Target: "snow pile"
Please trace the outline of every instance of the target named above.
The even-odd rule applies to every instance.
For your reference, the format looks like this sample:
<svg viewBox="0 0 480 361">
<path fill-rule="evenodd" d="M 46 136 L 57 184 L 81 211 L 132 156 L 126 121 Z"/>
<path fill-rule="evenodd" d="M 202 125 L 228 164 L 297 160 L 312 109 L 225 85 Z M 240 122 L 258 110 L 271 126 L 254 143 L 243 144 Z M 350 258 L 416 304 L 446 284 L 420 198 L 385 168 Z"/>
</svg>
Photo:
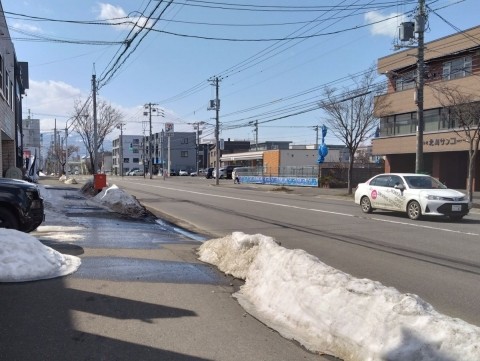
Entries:
<svg viewBox="0 0 480 361">
<path fill-rule="evenodd" d="M 70 274 L 74 272 L 79 268 L 81 261 L 79 257 L 68 255 L 64 255 L 44 245 L 34 237 L 30 235 L 16 230 L 0 228 L 0 282 L 19 282 L 53 278 Z"/>
<path fill-rule="evenodd" d="M 118 213 L 132 217 L 141 217 L 145 216 L 147 212 L 143 206 L 132 196 L 122 190 L 115 185 L 113 185 L 108 188 L 104 188 L 100 193 L 96 195 L 93 199 L 99 203 L 110 208 L 112 210 Z"/>
<path fill-rule="evenodd" d="M 258 234 L 252 235 L 236 232 L 229 236 L 208 241 L 199 248 L 199 260 L 215 265 L 224 272 L 245 280 L 245 284 L 233 295 L 247 311 L 289 339 L 295 339 L 311 351 L 334 355 L 345 360 L 405 360 L 428 361 L 467 360 L 480 361 L 480 328 L 462 321 L 438 313 L 427 303 L 414 294 L 402 294 L 395 289 L 367 279 L 358 279 L 324 264 L 317 258 L 301 250 L 288 250 L 278 245 L 272 238 Z"/>
<path fill-rule="evenodd" d="M 67 184 L 78 184 L 78 183 L 75 178 L 69 178 L 65 180 L 64 183 Z"/>
</svg>

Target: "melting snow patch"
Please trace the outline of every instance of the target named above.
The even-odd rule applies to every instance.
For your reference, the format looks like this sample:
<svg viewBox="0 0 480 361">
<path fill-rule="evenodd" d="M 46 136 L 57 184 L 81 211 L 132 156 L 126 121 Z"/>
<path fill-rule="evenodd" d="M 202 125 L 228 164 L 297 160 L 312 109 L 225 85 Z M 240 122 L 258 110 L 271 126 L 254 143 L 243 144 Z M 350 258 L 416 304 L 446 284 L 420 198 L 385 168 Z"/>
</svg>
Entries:
<svg viewBox="0 0 480 361">
<path fill-rule="evenodd" d="M 247 311 L 286 337 L 298 341 L 311 351 L 333 355 L 346 360 L 387 360 L 446 361 L 461 360 L 480 361 L 480 328 L 460 320 L 443 315 L 435 311 L 432 306 L 413 294 L 402 294 L 395 289 L 367 279 L 358 279 L 324 264 L 317 258 L 301 250 L 289 250 L 278 245 L 271 237 L 235 232 L 223 238 L 209 240 L 199 247 L 199 260 L 215 265 L 223 272 L 245 280 L 245 284 L 233 295 Z"/>
<path fill-rule="evenodd" d="M 8 229 L 0 229 L 0 282 L 21 282 L 53 278 L 70 274 L 74 272 L 79 268 L 81 261 L 78 257 L 59 253 L 51 248 L 44 245 L 34 237 L 30 235 L 16 230 Z"/>
</svg>

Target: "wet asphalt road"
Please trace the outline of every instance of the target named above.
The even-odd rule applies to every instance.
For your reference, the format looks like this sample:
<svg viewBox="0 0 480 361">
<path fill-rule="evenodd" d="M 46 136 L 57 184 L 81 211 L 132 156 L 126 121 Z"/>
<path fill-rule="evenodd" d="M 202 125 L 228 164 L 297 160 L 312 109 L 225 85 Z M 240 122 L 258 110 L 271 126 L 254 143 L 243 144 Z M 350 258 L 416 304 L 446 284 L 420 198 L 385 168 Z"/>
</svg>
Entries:
<svg viewBox="0 0 480 361">
<path fill-rule="evenodd" d="M 298 345 L 285 339 L 247 314 L 231 296 L 242 283 L 220 273 L 216 269 L 197 260 L 195 250 L 200 245 L 201 235 L 189 235 L 164 222 L 152 219 L 136 220 L 128 219 L 91 204 L 78 193 L 78 188 L 59 186 L 57 181 L 45 181 L 50 191 L 62 193 L 65 203 L 57 214 L 47 204 L 47 219 L 43 226 L 32 234 L 44 243 L 62 253 L 76 255 L 82 259 L 82 265 L 76 273 L 60 278 L 23 283 L 0 284 L 0 302 L 3 311 L 0 315 L 0 359 L 9 361 L 22 360 L 202 360 L 276 360 L 333 360 L 310 353 Z"/>
</svg>

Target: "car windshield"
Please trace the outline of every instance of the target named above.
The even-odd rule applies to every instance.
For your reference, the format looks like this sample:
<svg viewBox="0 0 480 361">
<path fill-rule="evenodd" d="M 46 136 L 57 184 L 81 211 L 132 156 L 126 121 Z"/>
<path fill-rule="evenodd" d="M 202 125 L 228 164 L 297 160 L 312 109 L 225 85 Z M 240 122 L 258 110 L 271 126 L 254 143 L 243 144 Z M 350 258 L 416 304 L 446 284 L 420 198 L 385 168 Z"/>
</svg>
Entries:
<svg viewBox="0 0 480 361">
<path fill-rule="evenodd" d="M 445 189 L 448 188 L 436 179 L 432 177 L 426 176 L 406 176 L 404 177 L 409 187 L 413 189 Z"/>
</svg>

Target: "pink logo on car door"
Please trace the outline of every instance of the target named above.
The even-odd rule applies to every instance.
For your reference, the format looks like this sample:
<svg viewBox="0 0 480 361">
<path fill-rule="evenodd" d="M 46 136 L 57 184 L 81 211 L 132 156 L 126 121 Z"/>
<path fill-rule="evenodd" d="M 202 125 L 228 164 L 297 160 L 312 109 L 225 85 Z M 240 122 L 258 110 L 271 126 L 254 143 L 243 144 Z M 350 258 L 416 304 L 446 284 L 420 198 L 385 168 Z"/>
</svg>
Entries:
<svg viewBox="0 0 480 361">
<path fill-rule="evenodd" d="M 374 199 L 378 198 L 377 197 L 377 192 L 376 190 L 372 190 L 371 194 L 371 198 Z"/>
</svg>

